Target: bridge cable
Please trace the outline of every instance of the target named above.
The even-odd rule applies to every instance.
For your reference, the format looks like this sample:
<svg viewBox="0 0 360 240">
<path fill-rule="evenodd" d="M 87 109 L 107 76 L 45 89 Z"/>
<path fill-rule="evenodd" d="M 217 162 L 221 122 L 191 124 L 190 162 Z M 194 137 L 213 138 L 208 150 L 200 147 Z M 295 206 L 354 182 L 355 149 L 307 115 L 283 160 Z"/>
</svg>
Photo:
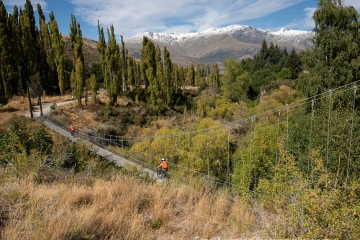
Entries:
<svg viewBox="0 0 360 240">
<path fill-rule="evenodd" d="M 301 102 L 304 102 L 304 100 L 303 100 L 296 103 L 291 104 L 291 106 L 296 106 L 297 103 L 300 106 L 308 102 L 302 103 Z M 287 118 L 287 145 L 289 136 L 288 131 L 289 131 L 288 120 L 288 115 Z M 330 112 L 329 110 L 328 125 L 328 139 L 329 139 L 329 126 L 330 116 Z M 328 160 L 328 156 L 329 152 L 328 148 L 329 140 L 328 140 L 327 149 L 327 162 Z M 256 145 L 255 140 L 253 140 L 255 145 L 254 155 L 256 156 Z M 262 115 L 272 113 L 268 111 L 261 114 Z M 128 138 L 124 141 L 130 141 L 130 139 L 136 139 L 134 138 Z M 255 125 L 253 135 L 255 139 Z M 344 90 L 338 91 L 340 92 L 347 91 L 345 88 Z M 309 150 L 311 150 L 311 143 L 310 141 Z M 319 99 L 324 98 L 326 97 L 324 95 L 324 97 L 320 97 Z M 344 88 L 344 85 L 343 87 L 339 87 L 338 89 Z M 316 96 L 320 96 L 325 94 L 320 94 Z M 287 108 L 289 108 L 289 106 L 287 103 Z M 138 139 L 143 139 L 141 138 L 135 138 Z M 277 111 L 280 111 L 278 108 Z M 201 132 L 199 131 L 194 131 L 197 132 Z M 330 99 L 331 101 L 331 97 L 330 95 Z M 312 131 L 311 129 L 311 133 L 312 135 Z M 351 151 L 350 149 L 350 153 L 351 155 Z M 205 130 L 208 131 L 208 129 Z M 124 136 L 121 137 L 124 138 Z M 312 101 L 314 100 L 313 98 Z M 330 109 L 330 104 L 329 107 Z M 123 139 L 122 142 L 123 144 Z M 251 151 L 250 154 L 251 156 Z M 299 104 L 300 102 L 301 104 Z M 243 120 L 242 118 L 241 120 Z M 211 129 L 210 127 L 209 129 Z M 186 134 L 185 132 L 184 134 Z M 180 136 L 179 134 L 178 136 Z M 352 138 L 352 136 L 350 137 Z M 350 140 L 352 141 L 352 139 Z M 256 159 L 254 160 L 256 161 Z M 254 163 L 256 164 L 256 162 Z M 334 94 L 335 96 L 335 93 Z M 312 136 L 311 137 L 312 139 Z"/>
<path fill-rule="evenodd" d="M 253 161 L 254 167 L 253 174 L 254 180 L 253 178 L 254 182 L 254 186 L 255 188 L 257 184 L 256 169 L 256 127 L 255 129 L 256 125 L 256 115 L 253 115 L 253 138 L 254 150 Z"/>
<path fill-rule="evenodd" d="M 230 122 L 228 125 L 228 137 L 227 148 L 228 152 L 227 156 L 228 154 L 227 159 L 228 157 L 227 161 L 228 159 L 227 164 L 227 180 L 229 184 L 231 182 L 230 175 L 230 137 L 231 131 Z M 229 186 L 230 188 L 230 185 Z"/>
<path fill-rule="evenodd" d="M 328 172 L 329 153 L 329 149 L 330 133 L 330 126 L 331 110 L 331 105 L 332 95 L 332 91 L 333 90 L 329 89 L 329 98 L 328 113 L 328 117 L 327 132 L 327 136 L 326 153 L 326 176 Z"/>
<path fill-rule="evenodd" d="M 306 98 L 308 99 L 301 100 L 297 102 L 291 104 L 287 104 L 290 105 L 287 107 L 294 107 L 303 105 L 308 103 L 310 98 Z M 270 110 L 256 115 L 259 117 L 274 113 L 279 111 L 279 109 L 274 109 L 276 110 Z M 143 137 L 127 137 L 125 141 L 130 141 L 130 139 L 135 139 L 140 140 L 145 138 Z M 229 123 L 235 123 L 242 122 L 247 119 L 252 118 L 250 117 L 246 117 L 248 118 L 243 118 Z M 206 129 L 201 129 L 203 130 L 192 131 L 192 133 L 198 133 L 196 132 L 206 131 Z M 157 136 L 155 137 L 151 137 L 155 139 L 157 138 L 166 137 L 164 136 Z M 344 91 L 347 91 L 347 89 L 339 91 L 339 93 L 340 93 Z M 324 94 L 320 94 L 313 97 L 313 100 L 316 96 L 320 96 Z M 210 129 L 220 127 L 222 126 L 216 126 L 217 127 L 208 128 Z M 221 125 L 223 125 L 223 126 L 229 124 L 227 123 Z M 323 97 L 319 98 L 317 99 L 320 99 L 325 98 Z M 186 132 L 182 134 L 187 134 L 187 132 Z M 172 134 L 173 135 L 168 135 L 170 136 L 174 135 Z M 286 107 L 287 106 L 283 107 L 286 108 Z M 122 137 L 124 137 L 123 135 Z M 335 93 L 334 94 L 335 96 Z"/>
<path fill-rule="evenodd" d="M 207 147 L 206 150 L 207 160 L 208 176 L 210 176 L 210 166 L 209 151 L 209 138 L 208 134 L 209 136 L 208 132 L 209 132 L 207 128 L 206 133 L 206 143 Z"/>
<path fill-rule="evenodd" d="M 288 152 L 289 135 L 289 104 L 286 104 L 286 105 L 287 121 L 286 119 L 287 123 L 287 127 L 286 128 L 287 130 L 286 145 L 286 152 Z"/>
<path fill-rule="evenodd" d="M 353 101 L 352 116 L 350 132 L 349 148 L 348 159 L 347 165 L 346 180 L 346 187 L 348 184 L 348 180 L 350 168 L 350 161 L 352 142 L 353 135 L 354 119 L 355 106 L 356 102 L 356 98 L 357 86 L 354 86 L 354 94 Z"/>
<path fill-rule="evenodd" d="M 108 147 L 104 144 L 104 139 L 109 145 L 110 141 L 116 145 L 116 146 L 120 147 L 119 143 L 117 143 L 108 139 L 96 136 L 92 136 L 87 133 L 90 133 L 81 129 L 78 129 L 78 133 L 83 139 L 87 139 L 91 142 L 98 146 L 100 146 L 109 151 L 113 153 L 122 156 L 120 155 L 127 157 L 133 161 L 140 163 L 140 165 L 144 166 L 144 165 L 149 167 L 150 170 L 151 168 L 151 164 L 142 160 L 137 159 L 133 157 L 128 154 L 120 154 L 120 152 L 116 151 L 115 150 Z M 47 117 L 48 120 L 61 127 L 66 130 L 67 128 L 62 124 L 57 121 L 55 122 L 53 121 L 57 119 L 52 119 L 51 117 Z M 218 178 L 206 176 L 210 179 L 215 182 L 226 184 L 228 184 L 227 182 L 222 180 Z M 172 164 L 178 168 L 186 168 L 182 166 L 175 163 Z M 207 176 L 202 173 L 197 171 L 193 171 L 196 173 L 200 175 Z M 131 151 L 130 147 L 123 146 L 127 149 Z M 229 183 L 229 185 L 233 186 L 237 186 L 237 185 Z M 101 144 L 99 141 L 93 141 L 97 139 L 101 140 Z M 138 152 L 143 155 L 147 155 L 142 152 Z M 155 157 L 153 156 L 149 156 L 153 158 Z"/>
<path fill-rule="evenodd" d="M 250 182 L 252 181 L 251 176 L 251 162 L 253 158 L 252 157 L 252 149 L 253 139 L 252 137 L 251 139 L 249 135 L 249 144 L 248 143 L 249 147 L 249 151 L 248 166 L 248 181 Z M 252 127 L 253 129 L 253 119 L 252 117 L 250 124 L 249 123 L 251 129 Z"/>
<path fill-rule="evenodd" d="M 279 145 L 278 141 L 279 139 L 280 123 L 281 110 L 279 108 L 278 113 L 277 129 L 276 142 L 276 153 L 275 164 L 277 167 L 278 163 L 278 159 Z"/>
<path fill-rule="evenodd" d="M 188 144 L 189 149 L 188 164 L 188 171 L 190 175 L 190 169 L 191 155 L 191 151 L 192 153 L 191 149 L 191 145 L 190 132 L 188 132 L 188 136 L 189 146 Z"/>
<path fill-rule="evenodd" d="M 308 103 L 310 99 L 310 98 L 306 98 L 293 103 L 288 106 L 290 107 L 294 107 L 303 105 Z M 360 82 L 360 80 L 357 81 L 343 86 L 342 86 L 332 90 L 332 91 L 336 90 L 340 90 L 341 91 L 333 92 L 334 95 L 346 91 L 348 91 L 348 89 L 342 89 L 345 87 L 355 83 Z M 256 115 L 259 117 L 277 112 L 279 111 L 279 109 L 273 109 Z M 311 101 L 312 100 L 316 99 L 318 100 L 326 97 L 325 94 L 327 93 L 322 93 L 311 97 Z M 122 141 L 130 141 L 130 139 L 135 139 L 140 140 L 145 138 L 143 137 L 126 137 L 126 139 Z M 235 123 L 242 122 L 247 119 L 251 119 L 253 117 L 246 117 L 229 123 Z M 206 129 L 204 130 L 193 131 L 194 133 L 202 131 L 206 131 Z M 155 139 L 155 138 L 164 137 L 162 136 L 158 136 L 154 137 L 151 137 Z M 280 108 L 280 111 L 282 109 L 284 108 Z M 186 134 L 188 133 L 184 133 L 182 134 Z M 227 124 L 222 124 L 224 125 L 228 124 L 226 123 Z M 287 106 L 283 107 L 286 108 L 286 107 Z M 121 137 L 124 138 L 124 136 Z"/>
<path fill-rule="evenodd" d="M 310 171 L 312 171 L 312 162 L 310 158 L 310 156 L 312 148 L 312 133 L 313 129 L 314 113 L 314 103 L 315 103 L 314 99 L 312 99 L 311 104 L 311 115 L 310 128 L 309 145 L 309 149 L 308 166 L 308 177 L 309 179 Z"/>
</svg>

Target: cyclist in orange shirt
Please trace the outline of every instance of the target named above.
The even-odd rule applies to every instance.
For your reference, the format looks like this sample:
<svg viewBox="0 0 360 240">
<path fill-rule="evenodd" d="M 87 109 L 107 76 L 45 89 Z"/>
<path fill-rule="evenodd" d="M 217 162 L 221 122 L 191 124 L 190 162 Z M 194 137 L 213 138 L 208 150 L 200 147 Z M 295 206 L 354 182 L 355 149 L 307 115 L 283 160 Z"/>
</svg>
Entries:
<svg viewBox="0 0 360 240">
<path fill-rule="evenodd" d="M 74 138 L 75 136 L 75 128 L 72 124 L 70 127 L 71 134 Z"/>
<path fill-rule="evenodd" d="M 158 167 L 159 168 L 163 169 L 164 171 L 168 171 L 168 162 L 163 158 L 162 157 L 162 161 Z"/>
</svg>

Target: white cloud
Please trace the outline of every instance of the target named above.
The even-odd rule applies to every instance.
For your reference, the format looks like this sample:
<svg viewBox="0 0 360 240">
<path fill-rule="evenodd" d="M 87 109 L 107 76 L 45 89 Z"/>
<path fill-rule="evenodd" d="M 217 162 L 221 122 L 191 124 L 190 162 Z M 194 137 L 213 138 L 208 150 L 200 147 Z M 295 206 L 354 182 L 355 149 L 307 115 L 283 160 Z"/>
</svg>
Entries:
<svg viewBox="0 0 360 240">
<path fill-rule="evenodd" d="M 306 13 L 306 17 L 302 23 L 305 28 L 314 28 L 315 26 L 314 20 L 312 18 L 314 14 L 314 13 L 316 10 L 316 8 L 307 8 L 304 10 Z"/>
<path fill-rule="evenodd" d="M 295 27 L 295 26 L 299 28 L 310 29 L 314 28 L 315 24 L 313 19 L 312 18 L 314 13 L 317 8 L 311 8 L 309 7 L 304 9 L 305 13 L 305 18 L 298 21 L 294 21 L 294 22 L 288 25 L 288 27 Z M 358 0 L 345 0 L 344 3 L 345 6 L 352 6 L 359 11 L 360 9 L 360 1 Z"/>
<path fill-rule="evenodd" d="M 107 0 L 106 2 L 98 0 L 67 0 L 75 5 L 74 14 L 92 26 L 97 26 L 97 20 L 105 27 L 113 24 L 116 32 L 124 35 L 125 38 L 130 37 L 140 32 L 148 31 L 159 32 L 184 32 L 201 31 L 209 28 L 229 25 L 248 20 L 266 16 L 273 13 L 304 1 L 306 0 L 273 0 L 270 2 L 267 0 L 225 0 L 221 1 L 215 0 L 183 0 L 179 1 L 161 0 L 139 0 L 135 1 L 131 0 Z"/>
<path fill-rule="evenodd" d="M 358 0 L 345 0 L 344 3 L 346 6 L 350 6 L 350 5 L 352 6 L 359 11 L 360 9 L 360 1 Z"/>
<path fill-rule="evenodd" d="M 26 2 L 26 0 L 3 0 L 4 5 L 11 8 L 15 6 L 15 5 L 19 8 L 23 8 Z M 46 10 L 47 4 L 48 3 L 44 0 L 40 0 L 36 1 L 32 0 L 31 3 L 33 7 L 34 10 L 36 10 L 36 5 L 39 3 L 44 11 L 45 8 Z"/>
</svg>

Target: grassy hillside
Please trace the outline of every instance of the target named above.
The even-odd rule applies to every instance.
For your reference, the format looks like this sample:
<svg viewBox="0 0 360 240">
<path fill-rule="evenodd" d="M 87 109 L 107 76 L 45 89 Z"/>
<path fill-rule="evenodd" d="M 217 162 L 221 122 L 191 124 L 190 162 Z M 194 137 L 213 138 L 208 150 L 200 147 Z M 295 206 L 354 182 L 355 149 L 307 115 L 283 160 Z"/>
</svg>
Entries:
<svg viewBox="0 0 360 240">
<path fill-rule="evenodd" d="M 170 182 L 162 185 L 144 181 L 128 175 L 116 174 L 109 180 L 91 177 L 86 174 L 74 175 L 70 173 L 63 173 L 66 182 L 59 180 L 50 184 L 38 184 L 34 176 L 14 181 L 3 181 L 8 174 L 2 170 L 0 175 L 2 192 L 0 201 L 2 227 L 1 235 L 2 239 L 162 239 L 192 239 L 196 237 L 205 238 L 221 237 L 226 238 L 234 238 L 243 236 L 250 237 L 264 235 L 265 231 L 257 222 L 255 214 L 240 198 L 231 199 L 224 193 L 216 193 L 207 186 L 195 183 L 191 186 L 187 186 Z"/>
<path fill-rule="evenodd" d="M 83 38 L 83 50 L 85 69 L 86 67 L 87 71 L 89 70 L 94 62 L 96 62 L 100 61 L 100 55 L 97 49 L 97 42 L 93 40 L 87 38 Z M 64 48 L 65 58 L 69 60 L 70 61 L 72 61 L 73 55 L 73 53 L 71 47 L 70 39 L 69 35 L 62 34 L 62 39 L 64 43 Z"/>
<path fill-rule="evenodd" d="M 48 130 L 43 132 L 40 124 L 20 116 L 26 112 L 25 99 L 18 99 L 0 108 L 2 115 L 0 133 L 0 239 L 153 239 L 278 238 L 305 238 L 356 239 L 360 237 L 359 224 L 359 194 L 360 184 L 355 180 L 344 190 L 333 187 L 335 178 L 325 171 L 321 163 L 322 159 L 318 155 L 310 156 L 316 164 L 315 170 L 319 181 L 309 187 L 308 182 L 296 167 L 292 157 L 281 156 L 276 176 L 273 180 L 262 179 L 256 191 L 238 194 L 225 186 L 220 187 L 202 177 L 189 176 L 185 177 L 173 177 L 160 184 L 132 168 L 119 168 L 96 155 L 86 142 L 79 141 L 75 143 Z M 100 104 L 82 111 L 81 116 L 91 125 L 101 118 L 101 110 L 107 107 Z M 79 108 L 70 104 L 62 109 L 70 118 Z M 163 126 L 170 127 L 175 122 L 167 120 L 157 120 L 154 129 Z M 52 146 L 51 151 L 46 151 L 33 139 L 41 139 Z M 118 103 L 119 108 L 134 106 L 121 99 Z M 90 118 L 91 113 L 95 109 L 93 114 L 99 118 Z M 51 103 L 50 97 L 47 102 Z"/>
</svg>

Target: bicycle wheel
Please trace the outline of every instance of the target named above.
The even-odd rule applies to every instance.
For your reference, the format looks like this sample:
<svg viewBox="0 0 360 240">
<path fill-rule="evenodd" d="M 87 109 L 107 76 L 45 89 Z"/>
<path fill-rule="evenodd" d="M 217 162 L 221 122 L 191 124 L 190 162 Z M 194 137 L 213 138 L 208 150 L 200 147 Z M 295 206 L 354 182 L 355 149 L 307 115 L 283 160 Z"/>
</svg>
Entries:
<svg viewBox="0 0 360 240">
<path fill-rule="evenodd" d="M 163 179 L 165 177 L 165 173 L 163 169 L 158 168 L 157 171 L 157 175 L 159 179 Z"/>
</svg>

